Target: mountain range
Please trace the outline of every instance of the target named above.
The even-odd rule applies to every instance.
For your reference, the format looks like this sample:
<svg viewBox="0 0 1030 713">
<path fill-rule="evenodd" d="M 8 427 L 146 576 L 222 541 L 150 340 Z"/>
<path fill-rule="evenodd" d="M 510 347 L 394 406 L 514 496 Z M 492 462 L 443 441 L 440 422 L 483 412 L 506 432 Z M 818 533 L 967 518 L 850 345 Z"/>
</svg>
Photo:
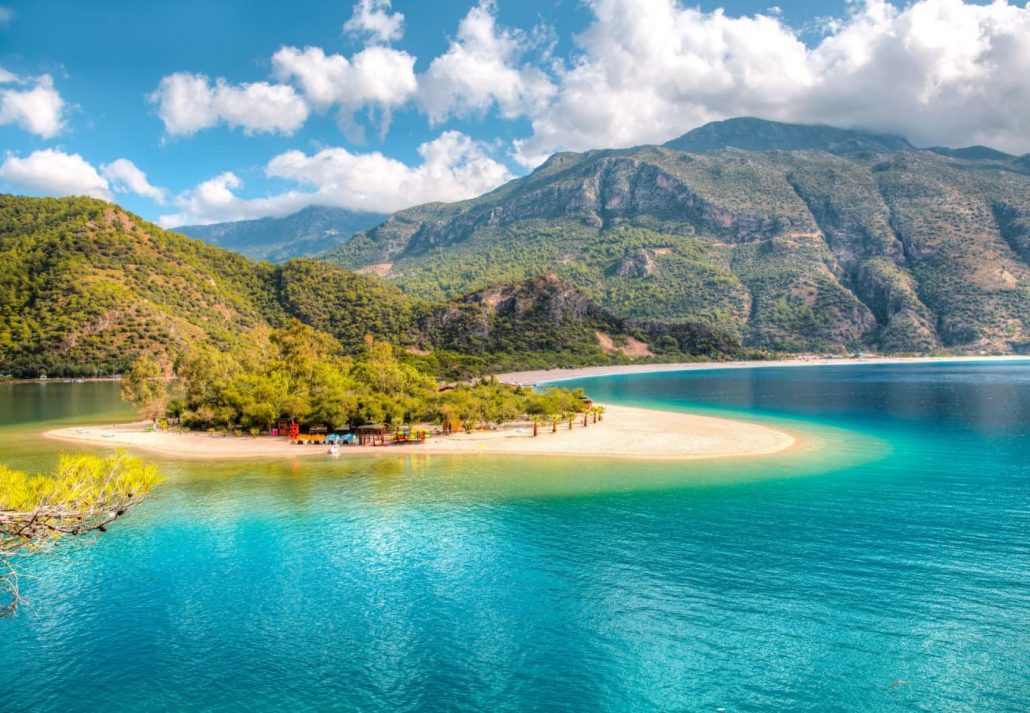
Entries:
<svg viewBox="0 0 1030 713">
<path fill-rule="evenodd" d="M 536 170 L 478 198 L 458 203 L 421 205 L 401 212 L 330 251 L 326 258 L 340 266 L 385 278 L 412 296 L 438 300 L 550 273 L 566 278 L 612 315 L 625 319 L 703 323 L 729 334 L 745 346 L 773 351 L 996 352 L 1026 351 L 1030 346 L 1030 160 L 978 146 L 965 149 L 917 149 L 902 137 L 821 126 L 788 125 L 754 119 L 735 119 L 706 125 L 662 146 L 556 154 Z"/>
<path fill-rule="evenodd" d="M 740 345 L 729 336 L 704 324 L 665 324 L 619 319 L 594 303 L 568 280 L 550 275 L 472 292 L 451 300 L 429 301 L 407 295 L 392 284 L 311 259 L 293 259 L 279 265 L 254 260 L 155 226 L 115 205 L 91 198 L 35 198 L 0 195 L 0 375 L 31 377 L 43 373 L 53 376 L 103 375 L 122 371 L 140 354 L 164 352 L 179 356 L 201 343 L 229 352 L 248 346 L 261 331 L 297 319 L 335 336 L 346 352 L 357 353 L 368 335 L 394 343 L 428 370 L 441 375 L 461 376 L 493 369 L 618 362 L 653 355 L 649 342 L 666 358 L 742 356 Z"/>
<path fill-rule="evenodd" d="M 460 375 L 501 368 L 565 366 L 647 359 L 758 357 L 772 353 L 867 350 L 895 353 L 1005 353 L 1030 351 L 1030 156 L 1014 157 L 985 147 L 916 149 L 900 137 L 824 127 L 808 127 L 742 119 L 707 125 L 665 145 L 556 154 L 536 170 L 471 201 L 422 205 L 395 213 L 329 250 L 321 259 L 289 259 L 279 265 L 253 259 L 152 225 L 115 205 L 90 198 L 45 199 L 0 195 L 0 374 L 86 375 L 119 372 L 139 354 L 165 350 L 179 355 L 201 342 L 232 351 L 257 331 L 298 319 L 337 337 L 346 351 L 360 350 L 367 335 L 389 340 L 437 374 Z M 295 215 L 226 229 L 217 239 L 266 258 L 354 217 L 314 207 Z"/>
<path fill-rule="evenodd" d="M 383 222 L 387 216 L 379 213 L 355 212 L 333 207 L 312 206 L 287 216 L 200 225 L 189 225 L 176 228 L 177 232 L 244 255 L 253 259 L 280 262 L 296 257 L 305 257 L 318 255 L 349 239 L 357 232 L 371 228 Z"/>
</svg>

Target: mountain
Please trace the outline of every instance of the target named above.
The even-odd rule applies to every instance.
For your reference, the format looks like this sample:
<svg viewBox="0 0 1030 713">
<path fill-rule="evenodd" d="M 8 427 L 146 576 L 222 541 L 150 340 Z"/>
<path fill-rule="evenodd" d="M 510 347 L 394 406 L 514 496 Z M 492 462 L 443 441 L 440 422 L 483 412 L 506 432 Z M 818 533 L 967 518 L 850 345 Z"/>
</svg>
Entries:
<svg viewBox="0 0 1030 713">
<path fill-rule="evenodd" d="M 318 255 L 347 240 L 355 233 L 376 226 L 386 218 L 384 214 L 347 211 L 339 208 L 313 206 L 284 217 L 176 227 L 177 232 L 244 255 L 253 259 L 281 262 L 291 258 Z"/>
<path fill-rule="evenodd" d="M 197 344 L 209 344 L 230 352 L 249 343 L 259 331 L 298 319 L 336 337 L 350 353 L 361 349 L 367 335 L 391 341 L 438 373 L 455 375 L 506 367 L 567 365 L 621 361 L 653 355 L 647 341 L 654 341 L 669 359 L 691 354 L 719 357 L 741 355 L 740 345 L 733 338 L 705 325 L 668 325 L 627 321 L 609 314 L 564 278 L 546 275 L 526 282 L 495 287 L 447 301 L 427 301 L 407 295 L 393 285 L 312 259 L 295 259 L 279 265 L 254 262 L 242 256 L 160 228 L 109 203 L 89 198 L 45 199 L 0 195 L 0 374 L 68 376 L 119 373 L 141 353 L 184 354 Z"/>
<path fill-rule="evenodd" d="M 950 155 L 913 148 L 905 139 L 862 132 L 740 119 L 708 125 L 663 146 L 555 154 L 534 172 L 475 199 L 453 204 L 429 204 L 400 212 L 326 255 L 336 265 L 384 276 L 412 296 L 437 300 L 552 273 L 568 279 L 601 307 L 619 319 L 708 325 L 749 347 L 789 352 L 869 349 L 887 352 L 1009 352 L 1030 350 L 1030 165 L 1027 160 L 978 150 Z"/>
<path fill-rule="evenodd" d="M 689 153 L 708 153 L 732 149 L 747 151 L 823 151 L 839 155 L 869 151 L 876 152 L 907 151 L 915 149 L 907 140 L 899 136 L 844 129 L 821 125 L 803 125 L 774 122 L 753 118 L 744 117 L 709 123 L 665 144 L 665 147 Z"/>
</svg>

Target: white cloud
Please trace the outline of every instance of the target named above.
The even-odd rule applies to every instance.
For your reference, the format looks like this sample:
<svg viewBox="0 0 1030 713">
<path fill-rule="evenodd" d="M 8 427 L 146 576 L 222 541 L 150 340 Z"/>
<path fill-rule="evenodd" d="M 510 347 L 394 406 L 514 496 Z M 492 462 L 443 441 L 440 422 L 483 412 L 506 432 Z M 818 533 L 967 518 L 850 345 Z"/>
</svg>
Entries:
<svg viewBox="0 0 1030 713">
<path fill-rule="evenodd" d="M 772 13 L 733 18 L 720 9 L 708 13 L 672 0 L 589 0 L 595 20 L 576 40 L 580 51 L 567 66 L 556 69 L 558 89 L 554 99 L 541 110 L 525 112 L 533 122 L 533 135 L 516 146 L 519 161 L 534 166 L 556 149 L 578 150 L 664 141 L 711 120 L 746 115 L 793 121 L 821 122 L 900 132 L 921 145 L 987 143 L 1014 152 L 1030 151 L 1030 8 L 998 0 L 986 6 L 960 0 L 917 0 L 900 10 L 885 0 L 854 3 L 848 16 L 825 26 L 827 34 L 813 49 L 805 46 L 796 32 Z"/>
<path fill-rule="evenodd" d="M 14 20 L 16 13 L 12 7 L 0 5 L 0 28 L 5 28 Z"/>
<path fill-rule="evenodd" d="M 271 216 L 286 215 L 314 203 L 311 195 L 297 191 L 292 191 L 263 198 L 245 199 L 239 197 L 232 192 L 242 187 L 242 181 L 233 172 L 225 172 L 199 184 L 193 189 L 176 198 L 174 202 L 180 212 L 161 216 L 158 221 L 163 227 L 172 228 L 189 224 L 206 224 L 216 222 L 243 220 Z"/>
<path fill-rule="evenodd" d="M 120 193 L 131 192 L 150 199 L 159 204 L 164 204 L 167 196 L 167 190 L 150 184 L 145 173 L 129 160 L 122 157 L 108 164 L 101 165 L 101 176 L 107 180 L 115 192 Z"/>
<path fill-rule="evenodd" d="M 347 124 L 356 110 L 369 105 L 378 108 L 382 114 L 384 127 L 388 124 L 390 112 L 406 103 L 417 92 L 417 83 L 414 72 L 415 57 L 405 52 L 381 46 L 373 46 L 364 49 L 349 59 L 339 54 L 326 55 L 320 47 L 308 47 L 303 50 L 292 47 L 283 47 L 271 58 L 275 74 L 280 81 L 295 81 L 312 107 L 321 111 L 336 105 L 340 108 L 342 123 Z"/>
<path fill-rule="evenodd" d="M 276 156 L 266 166 L 267 176 L 294 181 L 306 188 L 255 199 L 242 198 L 233 193 L 243 185 L 235 174 L 228 172 L 215 177 L 175 200 L 179 213 L 162 216 L 159 221 L 166 227 L 195 223 L 206 223 L 289 214 L 309 205 L 328 205 L 359 211 L 391 212 L 425 202 L 461 200 L 478 195 L 511 179 L 512 175 L 505 166 L 492 158 L 482 144 L 459 132 L 449 131 L 419 147 L 422 164 L 410 166 L 377 152 L 354 154 L 342 148 L 327 148 L 310 155 L 294 150 Z"/>
<path fill-rule="evenodd" d="M 78 154 L 68 154 L 50 148 L 34 152 L 24 159 L 10 154 L 0 167 L 0 179 L 9 183 L 22 190 L 53 196 L 85 195 L 108 200 L 112 198 L 107 181 L 99 175 L 95 168 Z"/>
<path fill-rule="evenodd" d="M 113 193 L 133 193 L 151 199 L 162 205 L 166 199 L 165 189 L 151 185 L 146 176 L 132 161 L 122 158 L 101 166 L 100 171 L 78 154 L 70 154 L 54 149 L 37 150 L 24 159 L 9 153 L 0 167 L 0 179 L 21 190 L 51 196 L 85 195 L 112 201 Z"/>
<path fill-rule="evenodd" d="M 622 146 L 663 141 L 708 121 L 741 114 L 775 116 L 813 81 L 804 44 L 774 16 L 734 18 L 719 10 L 709 13 L 681 6 L 674 0 L 595 0 L 590 3 L 596 20 L 576 39 L 581 51 L 568 68 L 560 70 L 558 96 L 545 110 L 533 116 L 533 136 L 518 145 L 520 161 L 533 166 L 555 150 Z"/>
<path fill-rule="evenodd" d="M 901 132 L 919 145 L 958 145 L 982 143 L 1020 154 L 1030 149 L 1030 5 L 1021 7 L 999 0 L 989 5 L 977 5 L 959 0 L 922 0 L 899 10 L 883 0 L 870 0 L 812 52 L 810 60 L 821 80 L 798 109 L 798 114 L 831 123 L 863 126 Z"/>
<path fill-rule="evenodd" d="M 420 77 L 420 95 L 423 107 L 434 124 L 453 116 L 483 114 L 496 104 L 502 117 L 508 118 L 540 111 L 554 92 L 554 86 L 546 74 L 538 68 L 527 65 L 519 66 L 520 57 L 530 48 L 531 40 L 522 32 L 497 28 L 495 1 L 483 0 L 478 6 L 473 7 L 460 23 L 457 35 L 446 52 L 432 61 L 426 73 Z"/>
<path fill-rule="evenodd" d="M 59 93 L 53 88 L 53 78 L 48 74 L 29 80 L 20 77 L 0 68 L 0 83 L 23 85 L 32 82 L 33 87 L 26 89 L 11 87 L 0 90 L 0 125 L 9 124 L 16 124 L 25 130 L 45 138 L 51 138 L 61 132 L 64 127 L 63 116 L 65 104 Z"/>
<path fill-rule="evenodd" d="M 391 0 L 360 0 L 355 4 L 352 16 L 344 25 L 344 31 L 352 34 L 365 36 L 373 42 L 386 43 L 398 40 L 403 36 L 404 15 L 399 12 L 391 13 Z"/>
<path fill-rule="evenodd" d="M 246 134 L 265 133 L 292 134 L 303 125 L 309 114 L 308 106 L 290 85 L 260 82 L 231 85 L 219 77 L 213 84 L 206 75 L 181 72 L 163 77 L 157 90 L 148 97 L 149 101 L 158 106 L 158 113 L 168 133 L 174 135 L 189 135 L 222 123 L 234 128 L 242 128 Z"/>
</svg>

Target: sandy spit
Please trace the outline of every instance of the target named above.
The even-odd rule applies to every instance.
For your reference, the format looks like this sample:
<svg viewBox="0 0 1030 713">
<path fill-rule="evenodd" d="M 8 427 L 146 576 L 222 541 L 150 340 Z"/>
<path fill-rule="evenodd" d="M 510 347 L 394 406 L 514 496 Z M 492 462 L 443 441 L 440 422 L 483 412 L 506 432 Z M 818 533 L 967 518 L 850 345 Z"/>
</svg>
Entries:
<svg viewBox="0 0 1030 713">
<path fill-rule="evenodd" d="M 344 446 L 340 450 L 339 458 L 357 455 L 466 454 L 619 458 L 634 459 L 688 460 L 730 457 L 764 456 L 786 450 L 798 443 L 797 436 L 781 430 L 743 420 L 608 405 L 602 421 L 583 427 L 581 416 L 572 429 L 564 421 L 553 434 L 551 424 L 541 424 L 538 437 L 533 437 L 531 423 L 499 430 L 432 437 L 426 444 L 380 447 Z M 45 437 L 68 443 L 143 451 L 176 459 L 204 460 L 315 457 L 330 457 L 325 446 L 290 444 L 285 438 L 216 436 L 205 433 L 185 433 L 147 432 L 143 423 L 103 426 L 86 426 L 57 429 L 44 433 Z"/>
</svg>

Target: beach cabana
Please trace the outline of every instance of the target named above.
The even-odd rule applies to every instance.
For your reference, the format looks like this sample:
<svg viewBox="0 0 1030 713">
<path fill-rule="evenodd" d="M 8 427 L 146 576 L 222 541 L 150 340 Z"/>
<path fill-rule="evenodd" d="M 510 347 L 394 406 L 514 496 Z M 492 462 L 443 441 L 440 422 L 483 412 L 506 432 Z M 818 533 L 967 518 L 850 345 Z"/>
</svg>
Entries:
<svg viewBox="0 0 1030 713">
<path fill-rule="evenodd" d="M 356 430 L 359 445 L 375 445 L 383 446 L 387 445 L 386 434 L 387 436 L 387 426 L 380 424 L 359 426 Z"/>
</svg>

